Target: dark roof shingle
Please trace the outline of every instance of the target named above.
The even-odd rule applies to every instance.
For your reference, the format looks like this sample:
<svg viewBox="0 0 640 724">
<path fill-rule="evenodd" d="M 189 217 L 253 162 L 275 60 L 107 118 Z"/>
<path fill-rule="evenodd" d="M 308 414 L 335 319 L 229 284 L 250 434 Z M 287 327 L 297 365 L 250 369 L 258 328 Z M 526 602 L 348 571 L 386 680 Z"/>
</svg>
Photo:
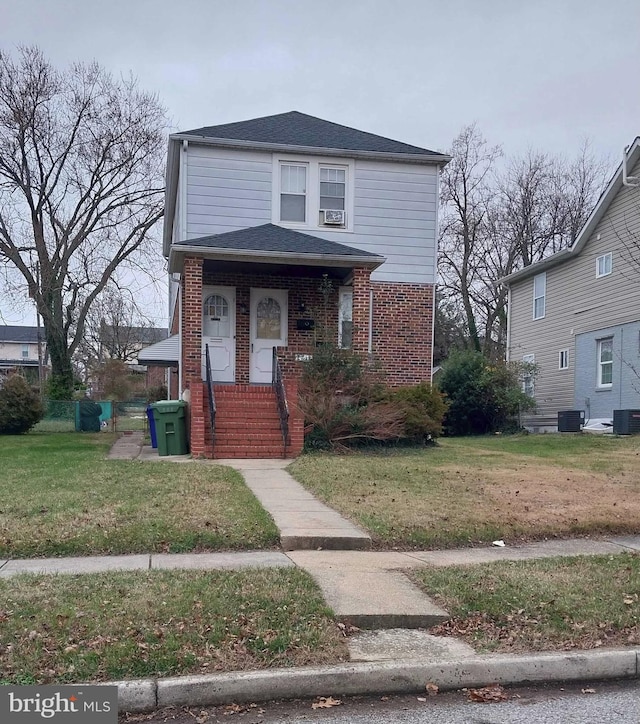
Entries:
<svg viewBox="0 0 640 724">
<path fill-rule="evenodd" d="M 34 344 L 38 342 L 38 327 L 32 326 L 0 325 L 0 342 L 27 343 L 32 343 Z M 44 341 L 44 332 L 41 328 L 40 333 L 40 339 Z"/>
<path fill-rule="evenodd" d="M 366 132 L 328 121 L 296 111 L 248 120 L 185 131 L 178 135 L 200 136 L 209 139 L 224 139 L 271 144 L 357 151 L 402 154 L 414 154 L 427 156 L 442 155 L 437 152 Z"/>
<path fill-rule="evenodd" d="M 298 254 L 303 258 L 305 254 L 352 257 L 371 257 L 372 261 L 381 257 L 375 254 L 352 247 L 272 224 L 265 224 L 239 230 L 182 241 L 175 244 L 177 248 L 181 246 L 226 249 L 232 250 Z"/>
</svg>

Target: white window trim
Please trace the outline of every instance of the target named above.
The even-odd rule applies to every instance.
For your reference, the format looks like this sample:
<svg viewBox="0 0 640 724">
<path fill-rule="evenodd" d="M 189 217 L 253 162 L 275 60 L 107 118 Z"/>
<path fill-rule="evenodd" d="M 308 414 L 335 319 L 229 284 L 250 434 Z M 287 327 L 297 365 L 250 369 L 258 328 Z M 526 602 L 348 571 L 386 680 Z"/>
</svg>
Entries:
<svg viewBox="0 0 640 724">
<path fill-rule="evenodd" d="M 342 313 L 343 307 L 343 297 L 347 294 L 353 295 L 353 291 L 353 286 L 341 286 L 339 288 L 338 331 L 338 347 L 342 349 L 342 327 L 343 317 Z M 351 320 L 353 323 L 353 296 L 352 297 L 352 305 L 351 314 L 352 318 Z M 352 334 L 353 337 L 353 331 Z"/>
<path fill-rule="evenodd" d="M 596 258 L 596 278 L 599 278 L 610 275 L 612 272 L 612 252 L 608 252 L 608 253 L 601 255 Z M 607 257 L 609 260 L 609 270 L 602 273 L 600 273 L 600 262 L 602 259 L 606 269 L 606 261 Z"/>
<path fill-rule="evenodd" d="M 522 392 L 529 395 L 531 398 L 535 397 L 535 382 L 534 375 L 523 375 L 522 382 L 521 384 Z M 528 354 L 522 356 L 522 363 L 535 364 L 535 354 Z M 528 393 L 526 387 L 527 383 L 525 378 L 530 377 L 530 385 L 531 393 Z"/>
<path fill-rule="evenodd" d="M 326 157 L 305 156 L 282 154 L 274 154 L 272 166 L 272 223 L 288 228 L 307 230 L 319 230 L 338 233 L 353 232 L 355 171 L 355 162 L 349 159 Z M 320 224 L 319 220 L 320 198 L 320 167 L 346 169 L 346 180 L 345 203 L 346 222 L 345 227 Z M 307 166 L 306 222 L 280 221 L 280 212 L 281 166 L 289 164 Z"/>
<path fill-rule="evenodd" d="M 569 349 L 567 348 L 559 351 L 558 366 L 558 370 L 568 370 L 569 368 L 570 362 Z M 563 354 L 565 357 L 566 364 L 563 366 L 562 361 L 563 363 Z"/>
<path fill-rule="evenodd" d="M 605 390 L 613 388 L 613 337 L 606 337 L 597 340 L 597 355 L 596 359 L 597 365 L 597 388 Z M 602 351 L 602 343 L 611 341 L 612 353 L 612 360 L 609 362 L 602 363 L 601 359 Z M 611 365 L 612 379 L 612 383 L 602 383 L 602 372 L 603 364 Z"/>
<path fill-rule="evenodd" d="M 533 303 L 532 314 L 533 320 L 537 320 L 545 318 L 546 314 L 546 271 L 533 277 Z M 536 297 L 536 279 L 541 279 L 543 282 L 543 293 Z M 542 314 L 536 317 L 536 300 L 541 299 L 543 300 L 542 308 Z"/>
</svg>

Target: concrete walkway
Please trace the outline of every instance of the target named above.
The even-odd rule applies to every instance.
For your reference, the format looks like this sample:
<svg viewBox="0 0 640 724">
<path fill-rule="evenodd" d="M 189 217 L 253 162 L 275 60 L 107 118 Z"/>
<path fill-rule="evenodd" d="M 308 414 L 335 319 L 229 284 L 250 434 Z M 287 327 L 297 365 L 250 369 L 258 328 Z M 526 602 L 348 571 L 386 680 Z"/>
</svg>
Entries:
<svg viewBox="0 0 640 724">
<path fill-rule="evenodd" d="M 127 460 L 132 460 L 137 458 L 142 450 L 143 442 L 143 431 L 134 432 L 123 434 L 116 440 L 107 456 L 108 459 Z"/>
<path fill-rule="evenodd" d="M 247 485 L 265 509 L 269 512 L 280 532 L 281 545 L 285 551 L 317 549 L 360 550 L 371 548 L 371 537 L 338 513 L 319 501 L 296 481 L 284 469 L 292 462 L 288 460 L 235 460 L 216 460 L 217 463 L 229 466 L 239 471 L 243 476 Z"/>
</svg>

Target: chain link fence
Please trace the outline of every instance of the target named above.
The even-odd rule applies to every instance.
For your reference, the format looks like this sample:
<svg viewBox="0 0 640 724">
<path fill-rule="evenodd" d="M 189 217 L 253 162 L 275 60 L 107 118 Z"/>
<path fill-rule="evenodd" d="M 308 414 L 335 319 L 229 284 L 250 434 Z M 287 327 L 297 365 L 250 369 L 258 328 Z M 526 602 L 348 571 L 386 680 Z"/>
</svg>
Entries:
<svg viewBox="0 0 640 724">
<path fill-rule="evenodd" d="M 43 403 L 45 412 L 43 419 L 35 426 L 34 430 L 42 432 L 78 432 L 88 429 L 99 429 L 105 431 L 121 432 L 136 431 L 148 432 L 147 405 L 145 400 L 138 399 L 126 401 L 95 401 L 95 405 L 99 405 L 100 409 L 99 415 L 97 407 L 93 407 L 92 412 L 94 418 L 91 427 L 87 428 L 83 405 L 84 401 L 62 401 L 45 399 Z"/>
</svg>

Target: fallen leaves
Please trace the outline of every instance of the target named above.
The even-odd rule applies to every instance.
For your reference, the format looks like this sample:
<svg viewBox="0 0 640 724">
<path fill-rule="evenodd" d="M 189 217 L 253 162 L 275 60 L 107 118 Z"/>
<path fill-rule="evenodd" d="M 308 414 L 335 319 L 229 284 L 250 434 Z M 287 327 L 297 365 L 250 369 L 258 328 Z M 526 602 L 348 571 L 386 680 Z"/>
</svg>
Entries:
<svg viewBox="0 0 640 724">
<path fill-rule="evenodd" d="M 479 703 L 493 703 L 507 700 L 508 697 L 503 687 L 498 684 L 494 684 L 489 686 L 478 689 L 470 689 L 468 693 L 468 700 Z"/>
<path fill-rule="evenodd" d="M 311 706 L 313 710 L 319 709 L 330 708 L 336 706 L 342 705 L 343 701 L 339 699 L 335 699 L 330 696 L 328 697 L 321 697 L 316 701 L 313 702 Z"/>
<path fill-rule="evenodd" d="M 426 690 L 429 696 L 434 696 L 438 694 L 439 692 L 439 687 L 435 684 L 429 681 L 426 685 Z"/>
</svg>

